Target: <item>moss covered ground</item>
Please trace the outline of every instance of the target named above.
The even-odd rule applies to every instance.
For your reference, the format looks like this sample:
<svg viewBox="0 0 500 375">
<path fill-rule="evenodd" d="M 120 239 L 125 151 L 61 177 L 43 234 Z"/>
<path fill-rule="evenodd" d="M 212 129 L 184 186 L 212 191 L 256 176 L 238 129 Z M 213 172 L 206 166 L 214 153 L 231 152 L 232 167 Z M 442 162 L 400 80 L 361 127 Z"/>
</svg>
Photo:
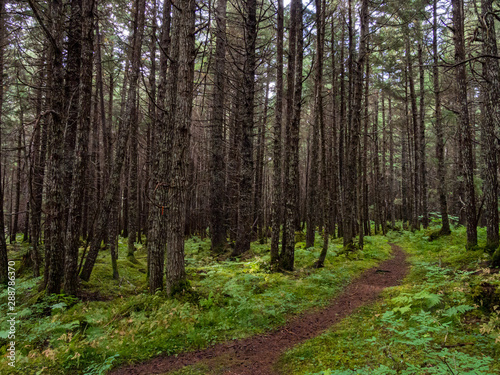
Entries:
<svg viewBox="0 0 500 375">
<path fill-rule="evenodd" d="M 402 246 L 410 255 L 411 269 L 410 273 L 401 285 L 387 289 L 378 303 L 364 307 L 327 332 L 292 349 L 284 354 L 276 366 L 283 374 L 320 374 L 331 375 L 376 374 L 500 374 L 500 368 L 500 274 L 487 267 L 490 255 L 482 250 L 481 246 L 485 244 L 485 229 L 479 229 L 479 247 L 474 251 L 465 251 L 465 228 L 459 226 L 448 236 L 441 236 L 433 241 L 428 241 L 436 229 L 412 232 L 391 232 L 388 236 L 389 240 Z"/>
<path fill-rule="evenodd" d="M 211 254 L 209 240 L 193 237 L 186 241 L 186 263 L 191 292 L 168 299 L 164 294 L 148 295 L 146 273 L 146 248 L 137 243 L 136 262 L 130 262 L 127 258 L 126 239 L 119 240 L 119 280 L 113 280 L 109 251 L 102 250 L 90 282 L 81 284 L 86 300 L 79 300 L 65 295 L 45 296 L 38 291 L 37 285 L 42 279 L 33 279 L 29 270 L 17 274 L 16 287 L 17 301 L 16 368 L 9 367 L 7 361 L 0 361 L 0 373 L 29 375 L 40 374 L 104 374 L 110 369 L 125 363 L 137 363 L 161 354 L 173 354 L 203 348 L 215 343 L 261 333 L 283 324 L 292 316 L 311 308 L 323 306 L 355 276 L 390 256 L 390 248 L 386 238 L 379 236 L 367 237 L 365 249 L 352 254 L 341 254 L 341 240 L 331 241 L 324 269 L 311 268 L 321 251 L 322 241 L 318 235 L 315 247 L 306 249 L 303 242 L 296 243 L 296 267 L 294 272 L 272 274 L 269 270 L 269 244 L 253 243 L 249 254 L 237 260 L 217 259 Z M 29 245 L 20 243 L 20 238 L 19 243 L 11 248 L 9 259 L 15 261 L 17 270 Z M 0 354 L 5 355 L 8 341 L 8 323 L 3 319 L 0 328 Z M 7 301 L 7 290 L 0 291 L 0 304 L 5 310 Z"/>
</svg>

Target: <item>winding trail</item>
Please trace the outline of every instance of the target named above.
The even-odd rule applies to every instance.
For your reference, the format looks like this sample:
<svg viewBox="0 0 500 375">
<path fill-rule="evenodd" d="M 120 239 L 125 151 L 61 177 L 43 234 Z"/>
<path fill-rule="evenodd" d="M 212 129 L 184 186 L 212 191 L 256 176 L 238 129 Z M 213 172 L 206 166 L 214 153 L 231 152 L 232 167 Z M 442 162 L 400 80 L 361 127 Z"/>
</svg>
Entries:
<svg viewBox="0 0 500 375">
<path fill-rule="evenodd" d="M 215 345 L 205 350 L 183 353 L 176 356 L 160 356 L 146 362 L 119 368 L 111 372 L 111 375 L 144 375 L 161 374 L 203 361 L 214 370 L 213 374 L 230 375 L 273 375 L 277 373 L 273 366 L 283 352 L 300 343 L 318 335 L 335 324 L 361 306 L 375 301 L 383 289 L 397 285 L 406 275 L 409 267 L 406 261 L 406 255 L 399 246 L 391 244 L 394 257 L 381 263 L 377 266 L 365 271 L 348 285 L 343 292 L 331 301 L 330 305 L 324 308 L 307 312 L 294 318 L 286 325 L 268 333 L 247 338 Z"/>
</svg>

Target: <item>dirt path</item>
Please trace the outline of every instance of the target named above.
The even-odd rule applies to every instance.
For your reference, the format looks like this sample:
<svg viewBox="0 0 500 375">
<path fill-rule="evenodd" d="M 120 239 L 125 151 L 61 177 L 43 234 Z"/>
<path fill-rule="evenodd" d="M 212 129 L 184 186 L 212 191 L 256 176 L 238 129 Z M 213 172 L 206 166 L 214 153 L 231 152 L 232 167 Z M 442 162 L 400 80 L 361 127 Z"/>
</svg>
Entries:
<svg viewBox="0 0 500 375">
<path fill-rule="evenodd" d="M 140 375 L 161 374 L 200 362 L 205 362 L 217 372 L 213 374 L 236 375 L 269 375 L 276 374 L 272 366 L 284 351 L 306 340 L 313 338 L 351 313 L 360 306 L 375 301 L 384 288 L 397 285 L 406 275 L 408 268 L 406 261 L 406 255 L 399 246 L 391 244 L 393 250 L 394 258 L 385 261 L 378 266 L 365 271 L 350 284 L 346 288 L 337 298 L 333 299 L 330 305 L 320 310 L 316 310 L 299 316 L 290 321 L 287 325 L 269 333 L 227 343 L 219 344 L 204 350 L 180 354 L 176 357 L 158 357 L 140 364 L 119 368 L 111 372 L 111 375 Z M 223 365 L 220 370 L 215 370 L 215 364 L 219 367 L 222 361 Z"/>
</svg>

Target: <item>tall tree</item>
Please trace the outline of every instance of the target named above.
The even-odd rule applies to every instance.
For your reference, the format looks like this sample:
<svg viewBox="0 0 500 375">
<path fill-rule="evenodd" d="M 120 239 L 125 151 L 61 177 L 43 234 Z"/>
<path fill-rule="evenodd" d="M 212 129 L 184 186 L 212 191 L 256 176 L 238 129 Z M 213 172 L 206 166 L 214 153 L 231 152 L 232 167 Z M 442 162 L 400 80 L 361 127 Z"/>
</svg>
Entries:
<svg viewBox="0 0 500 375">
<path fill-rule="evenodd" d="M 78 97 L 79 101 L 78 105 L 79 119 L 77 131 L 76 146 L 73 170 L 73 178 L 71 188 L 71 193 L 66 238 L 65 266 L 64 271 L 64 290 L 66 294 L 75 294 L 78 287 L 78 272 L 77 268 L 78 260 L 78 252 L 80 240 L 80 231 L 82 223 L 82 212 L 89 157 L 88 151 L 89 141 L 91 107 L 92 85 L 94 24 L 93 19 L 95 0 L 82 0 L 81 51 L 82 56 L 81 61 L 81 73 Z"/>
<path fill-rule="evenodd" d="M 323 72 L 323 53 L 324 47 L 323 36 L 324 32 L 322 19 L 323 13 L 321 0 L 316 0 L 316 48 L 314 90 L 314 118 L 312 134 L 310 169 L 310 175 L 308 179 L 307 215 L 306 247 L 313 247 L 314 244 L 318 206 L 318 188 L 319 162 L 320 130 L 323 124 L 323 104 L 322 100 Z"/>
<path fill-rule="evenodd" d="M 285 270 L 293 270 L 294 266 L 295 234 L 296 225 L 295 220 L 295 216 L 298 208 L 299 178 L 299 167 L 298 152 L 302 91 L 303 38 L 302 40 L 303 14 L 303 8 L 300 0 L 292 0 L 291 4 L 290 15 L 289 48 L 288 55 L 286 120 L 285 124 L 286 128 L 286 135 L 284 155 L 284 187 L 287 191 L 284 204 L 285 208 L 283 234 L 282 247 L 280 255 L 280 267 Z"/>
<path fill-rule="evenodd" d="M 172 48 L 171 52 L 172 64 L 177 66 L 170 72 L 177 75 L 176 90 L 171 93 L 176 95 L 175 108 L 170 126 L 172 131 L 172 161 L 171 174 L 169 180 L 172 186 L 169 190 L 168 200 L 169 204 L 169 215 L 167 237 L 166 288 L 168 294 L 173 294 L 186 288 L 186 278 L 184 258 L 184 239 L 186 216 L 188 185 L 188 174 L 189 145 L 193 95 L 195 47 L 195 0 L 181 0 L 173 7 L 172 42 Z"/>
<path fill-rule="evenodd" d="M 236 256 L 242 254 L 250 249 L 252 221 L 252 190 L 253 168 L 253 151 L 252 142 L 254 115 L 255 80 L 256 62 L 256 50 L 257 28 L 256 10 L 257 4 L 256 0 L 246 0 L 245 5 L 245 47 L 243 69 L 243 83 L 242 87 L 243 95 L 242 126 L 241 149 L 241 164 L 239 190 L 238 219 L 237 237 L 234 250 L 231 255 Z"/>
<path fill-rule="evenodd" d="M 347 147 L 345 173 L 346 179 L 345 186 L 347 186 L 344 193 L 345 204 L 344 231 L 343 244 L 346 249 L 352 248 L 354 242 L 356 221 L 356 200 L 357 170 L 357 162 L 356 157 L 358 148 L 362 117 L 361 113 L 362 109 L 363 69 L 367 55 L 367 42 L 369 21 L 368 4 L 368 0 L 362 0 L 360 14 L 360 36 L 358 57 L 356 62 L 353 67 L 352 108 L 352 126 L 349 130 Z"/>
<path fill-rule="evenodd" d="M 64 129 L 65 125 L 64 106 L 65 101 L 64 82 L 63 49 L 63 26 L 64 10 L 62 2 L 58 0 L 51 1 L 49 5 L 49 26 L 46 26 L 46 22 L 42 17 L 37 7 L 32 0 L 28 1 L 37 20 L 41 26 L 49 43 L 49 57 L 50 63 L 48 71 L 51 88 L 49 103 L 49 110 L 51 114 L 51 120 L 48 132 L 49 136 L 48 151 L 50 155 L 47 168 L 47 189 L 45 205 L 45 261 L 44 284 L 47 294 L 59 293 L 63 274 L 64 256 L 64 231 L 60 229 L 65 227 L 65 206 L 63 190 L 64 182 Z"/>
<path fill-rule="evenodd" d="M 273 129 L 273 184 L 272 207 L 271 219 L 272 219 L 271 256 L 271 266 L 273 270 L 277 270 L 279 263 L 279 243 L 282 212 L 282 156 L 282 142 L 283 102 L 283 44 L 284 22 L 283 0 L 277 0 L 277 44 L 276 57 L 277 61 L 276 66 L 276 89 L 275 114 Z"/>
<path fill-rule="evenodd" d="M 5 27 L 5 0 L 0 0 L 0 160 L 2 160 L 2 130 L 4 129 L 3 116 L 4 90 L 3 91 L 4 83 L 4 58 L 5 34 L 6 36 Z M 4 229 L 5 228 L 4 217 L 4 196 L 2 174 L 2 169 L 0 164 L 0 283 L 3 284 L 7 283 L 8 279 L 8 265 L 7 248 Z"/>
<path fill-rule="evenodd" d="M 464 28 L 464 5 L 463 0 L 452 0 L 452 13 L 454 32 L 455 60 L 455 70 L 457 85 L 457 100 L 459 107 L 459 133 L 461 137 L 461 145 L 463 157 L 463 170 L 465 197 L 464 201 L 467 226 L 467 248 L 474 248 L 477 244 L 477 234 L 476 203 L 474 183 L 473 137 L 473 132 L 472 123 L 469 118 L 469 114 L 467 92 L 467 85 L 466 62 Z"/>
<path fill-rule="evenodd" d="M 171 6 L 170 0 L 165 0 L 163 4 L 163 9 L 162 26 L 160 44 L 160 72 L 158 86 L 158 90 L 156 128 L 156 137 L 158 141 L 154 143 L 154 147 L 157 152 L 157 156 L 153 156 L 152 175 L 153 182 L 150 186 L 155 190 L 151 193 L 153 202 L 148 220 L 148 247 L 149 269 L 149 287 L 150 293 L 154 293 L 158 290 L 163 290 L 164 258 L 166 239 L 165 234 L 167 223 L 164 207 L 167 201 L 167 188 L 166 183 L 168 174 L 167 169 L 169 165 L 168 139 L 169 135 L 167 120 L 167 112 L 172 105 L 167 104 L 167 82 L 168 56 L 170 48 Z"/>
<path fill-rule="evenodd" d="M 225 193 L 225 170 L 224 157 L 225 153 L 224 142 L 224 91 L 226 52 L 226 44 L 227 40 L 226 31 L 226 14 L 227 0 L 218 0 L 216 12 L 216 40 L 214 74 L 214 83 L 212 109 L 210 129 L 211 133 L 211 154 L 210 209 L 210 229 L 212 248 L 213 252 L 218 253 L 224 250 L 227 241 L 226 235 L 224 205 Z"/>
<path fill-rule="evenodd" d="M 487 232 L 487 247 L 492 250 L 498 248 L 499 244 L 499 225 L 498 202 L 498 164 L 497 135 L 496 128 L 500 113 L 500 82 L 499 78 L 500 72 L 498 60 L 495 56 L 498 56 L 495 26 L 495 21 L 492 4 L 493 0 L 481 0 L 481 25 L 483 43 L 482 48 L 483 55 L 485 55 L 482 68 L 484 81 L 482 91 L 481 143 L 482 147 L 483 164 L 485 207 L 485 213 Z"/>
<path fill-rule="evenodd" d="M 433 57 L 434 61 L 433 70 L 433 78 L 435 109 L 435 121 L 436 143 L 436 155 L 438 166 L 437 165 L 438 188 L 439 201 L 441 218 L 441 233 L 446 235 L 451 233 L 448 214 L 446 183 L 446 173 L 444 153 L 444 135 L 441 108 L 441 89 L 439 75 L 438 37 L 437 32 L 438 25 L 437 10 L 437 0 L 434 0 L 433 5 Z"/>
</svg>

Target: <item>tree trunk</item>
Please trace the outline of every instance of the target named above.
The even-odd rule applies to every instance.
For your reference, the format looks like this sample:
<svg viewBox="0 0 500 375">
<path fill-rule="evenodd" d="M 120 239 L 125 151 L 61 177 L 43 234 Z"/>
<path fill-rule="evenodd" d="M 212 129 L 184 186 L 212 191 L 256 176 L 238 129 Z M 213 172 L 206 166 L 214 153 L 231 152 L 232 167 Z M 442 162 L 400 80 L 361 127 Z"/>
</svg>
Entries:
<svg viewBox="0 0 500 375">
<path fill-rule="evenodd" d="M 226 51 L 226 14 L 227 0 L 218 0 L 216 12 L 216 45 L 215 56 L 214 79 L 213 98 L 210 129 L 211 133 L 211 147 L 210 214 L 210 230 L 212 249 L 213 253 L 220 253 L 225 249 L 227 242 L 224 207 L 225 193 L 225 168 L 224 157 L 225 153 L 224 140 L 224 90 Z"/>
<path fill-rule="evenodd" d="M 319 207 L 318 187 L 319 183 L 318 177 L 319 173 L 319 163 L 320 129 L 323 124 L 322 82 L 323 70 L 323 51 L 324 47 L 323 38 L 323 13 L 321 0 L 316 0 L 316 30 L 317 28 L 316 41 L 315 74 L 314 85 L 314 118 L 312 134 L 310 169 L 310 175 L 308 179 L 307 214 L 306 248 L 314 247 L 315 234 L 317 217 L 316 213 Z"/>
<path fill-rule="evenodd" d="M 233 249 L 232 256 L 238 256 L 250 249 L 252 221 L 252 190 L 253 168 L 253 151 L 252 142 L 254 115 L 254 105 L 256 58 L 256 39 L 257 35 L 256 12 L 256 0 L 246 0 L 245 35 L 245 57 L 243 67 L 243 110 L 242 127 L 241 150 L 241 165 L 239 191 L 238 218 L 238 231 L 234 251 Z"/>
<path fill-rule="evenodd" d="M 284 29 L 283 0 L 278 0 L 277 21 L 277 36 L 276 91 L 275 120 L 273 130 L 273 185 L 272 212 L 271 216 L 272 222 L 271 255 L 271 267 L 275 272 L 278 268 L 279 262 L 279 242 L 282 212 L 282 170 L 281 166 L 282 160 L 282 144 L 281 140 L 282 136 L 283 104 L 283 35 Z"/>
<path fill-rule="evenodd" d="M 298 0 L 291 0 L 288 65 L 287 79 L 288 85 L 287 91 L 286 124 L 286 138 L 284 164 L 285 172 L 284 185 L 286 193 L 285 200 L 285 209 L 282 248 L 280 255 L 280 268 L 291 271 L 294 266 L 295 234 L 295 217 L 297 210 L 298 199 L 297 198 L 299 185 L 298 184 L 298 151 L 301 104 L 302 74 L 302 3 Z"/>
<path fill-rule="evenodd" d="M 51 121 L 48 140 L 48 150 L 50 157 L 48 161 L 45 211 L 45 263 L 44 284 L 47 294 L 59 294 L 63 275 L 64 257 L 64 244 L 65 212 L 64 189 L 65 180 L 64 153 L 64 138 L 65 124 L 64 117 L 65 105 L 63 50 L 63 26 L 64 10 L 62 2 L 58 0 L 53 0 L 50 4 L 50 30 L 46 29 L 46 35 L 50 43 L 49 55 L 51 60 L 51 66 L 49 70 L 51 85 L 50 99 Z M 38 12 L 37 8 L 32 4 L 33 11 Z"/>
<path fill-rule="evenodd" d="M 148 220 L 148 227 L 149 289 L 150 293 L 154 293 L 158 290 L 163 290 L 164 258 L 166 239 L 165 235 L 167 223 L 165 213 L 165 207 L 167 203 L 167 184 L 168 173 L 167 169 L 169 165 L 168 125 L 166 120 L 167 112 L 171 106 L 170 102 L 167 105 L 167 85 L 168 55 L 170 48 L 170 36 L 171 18 L 170 14 L 171 6 L 170 0 L 164 0 L 163 7 L 162 30 L 160 44 L 160 74 L 159 76 L 156 125 L 156 135 L 157 141 L 153 142 L 156 152 L 152 157 L 152 182 L 151 187 L 153 190 L 152 195 L 153 199 Z"/>
<path fill-rule="evenodd" d="M 423 227 L 427 228 L 429 224 L 428 205 L 428 192 L 426 167 L 425 152 L 426 141 L 425 138 L 425 89 L 424 85 L 425 79 L 425 74 L 423 58 L 423 37 L 421 31 L 420 20 L 417 23 L 417 30 L 419 39 L 418 46 L 419 75 L 420 85 L 419 119 L 419 132 L 414 137 L 418 137 L 419 165 L 419 175 L 420 189 L 419 187 L 420 196 L 422 223 Z"/>
<path fill-rule="evenodd" d="M 442 225 L 440 230 L 441 234 L 447 235 L 451 233 L 448 215 L 446 181 L 446 170 L 444 156 L 444 132 L 441 113 L 441 92 L 439 78 L 439 59 L 437 47 L 438 43 L 437 30 L 438 19 L 437 18 L 437 0 L 434 0 L 433 5 L 433 56 L 434 60 L 433 71 L 434 98 L 435 102 L 435 118 L 436 140 L 436 155 L 438 166 L 437 165 L 438 190 L 441 218 Z"/>
<path fill-rule="evenodd" d="M 5 228 L 4 217 L 4 210 L 3 208 L 4 200 L 2 174 L 1 164 L 0 166 L 0 284 L 6 284 L 8 281 L 8 263 L 7 248 L 4 229 Z M 0 0 L 0 87 L 4 88 L 4 67 L 5 23 L 4 19 L 5 11 L 5 0 Z M 0 161 L 2 158 L 2 141 L 1 136 L 3 128 L 3 107 L 4 91 L 3 88 L 0 92 Z"/>
<path fill-rule="evenodd" d="M 358 149 L 361 124 L 362 116 L 361 116 L 363 81 L 363 69 L 367 55 L 367 44 L 369 15 L 368 12 L 368 0 L 362 0 L 361 8 L 360 21 L 361 28 L 359 50 L 358 58 L 353 67 L 352 126 L 349 130 L 348 145 L 348 149 L 346 161 L 346 186 L 349 187 L 345 192 L 346 207 L 344 221 L 344 239 L 343 243 L 346 250 L 352 249 L 354 243 L 356 220 L 356 200 L 357 168 L 357 162 L 356 157 Z"/>
<path fill-rule="evenodd" d="M 183 291 L 187 286 L 184 259 L 184 237 L 186 217 L 188 181 L 189 144 L 193 96 L 195 47 L 195 0 L 179 0 L 173 10 L 172 41 L 171 63 L 177 67 L 171 70 L 177 77 L 176 91 L 171 93 L 176 95 L 175 110 L 172 118 L 174 122 L 169 124 L 172 130 L 172 172 L 169 181 L 171 185 L 168 196 L 169 209 L 167 240 L 166 283 L 166 292 L 170 295 Z"/>
<path fill-rule="evenodd" d="M 93 53 L 93 40 L 94 28 L 93 19 L 95 0 L 82 0 L 82 28 L 81 51 L 82 55 L 81 64 L 81 79 L 78 96 L 80 101 L 78 105 L 79 116 L 79 121 L 77 131 L 76 146 L 73 169 L 73 176 L 66 237 L 66 247 L 64 277 L 64 293 L 71 295 L 76 293 L 78 286 L 78 274 L 77 270 L 78 262 L 78 253 L 82 220 L 82 210 L 84 202 L 84 196 L 87 174 L 90 124 L 92 85 Z"/>
<path fill-rule="evenodd" d="M 459 133 L 462 139 L 463 165 L 463 170 L 465 197 L 465 211 L 467 226 L 467 248 L 470 249 L 477 246 L 477 232 L 476 211 L 474 181 L 474 172 L 473 151 L 472 147 L 473 139 L 473 131 L 472 124 L 469 120 L 469 115 L 467 93 L 467 83 L 465 59 L 464 18 L 463 0 L 452 0 L 454 33 L 455 55 L 455 63 L 457 64 L 455 68 L 457 84 L 457 101 L 459 105 Z"/>
<path fill-rule="evenodd" d="M 483 77 L 485 81 L 482 96 L 483 99 L 481 125 L 481 139 L 483 162 L 485 209 L 485 215 L 487 231 L 487 249 L 492 250 L 498 249 L 499 244 L 499 226 L 498 203 L 498 179 L 497 175 L 498 171 L 496 129 L 499 111 L 500 89 L 499 75 L 500 71 L 498 61 L 496 58 L 485 57 L 483 63 Z M 498 52 L 496 40 L 495 23 L 492 4 L 492 0 L 482 0 L 481 5 L 482 14 L 481 17 L 481 23 L 483 42 L 483 54 L 487 56 L 497 56 Z"/>
</svg>

